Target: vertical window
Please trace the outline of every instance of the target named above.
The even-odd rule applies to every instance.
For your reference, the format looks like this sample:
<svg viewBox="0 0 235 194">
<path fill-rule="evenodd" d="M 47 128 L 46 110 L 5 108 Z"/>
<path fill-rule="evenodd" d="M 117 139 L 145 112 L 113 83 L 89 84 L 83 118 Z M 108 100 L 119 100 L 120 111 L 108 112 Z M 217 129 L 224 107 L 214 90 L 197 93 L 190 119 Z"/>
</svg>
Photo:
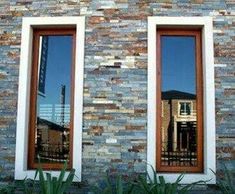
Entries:
<svg viewBox="0 0 235 194">
<path fill-rule="evenodd" d="M 34 29 L 33 34 L 33 48 L 32 71 L 31 81 L 30 104 L 29 133 L 28 160 L 28 168 L 31 169 L 36 168 L 40 157 L 40 161 L 44 169 L 58 169 L 62 167 L 64 162 L 67 161 L 70 167 L 72 166 L 73 112 L 74 86 L 74 65 L 75 37 L 76 33 L 75 29 Z"/>
<path fill-rule="evenodd" d="M 76 16 L 66 17 L 22 17 L 22 24 L 21 49 L 19 75 L 18 106 L 17 111 L 16 145 L 15 166 L 15 180 L 21 180 L 27 178 L 33 179 L 35 175 L 39 156 L 43 168 L 50 171 L 53 176 L 58 177 L 60 170 L 66 160 L 70 168 L 76 169 L 75 174 L 74 181 L 81 181 L 82 147 L 82 123 L 83 101 L 84 52 L 85 28 L 85 17 L 81 16 Z M 69 172 L 65 172 L 65 176 L 68 176 Z"/>
<path fill-rule="evenodd" d="M 203 105 L 202 68 L 201 53 L 201 30 L 195 30 L 161 29 L 158 29 L 157 34 L 157 47 L 158 53 L 157 70 L 158 74 L 157 83 L 157 137 L 160 141 L 157 142 L 157 157 L 156 161 L 157 171 L 162 172 L 203 172 L 203 140 L 202 136 L 203 132 L 203 125 L 202 121 L 203 115 L 202 109 Z M 191 105 L 190 101 L 195 105 L 195 112 L 194 116 L 191 116 Z M 163 110 L 164 119 L 160 118 Z M 180 109 L 177 108 L 180 103 Z M 161 107 L 163 103 L 165 107 Z M 179 110 L 181 114 L 177 114 Z M 185 99 L 189 102 L 184 102 Z"/>
</svg>

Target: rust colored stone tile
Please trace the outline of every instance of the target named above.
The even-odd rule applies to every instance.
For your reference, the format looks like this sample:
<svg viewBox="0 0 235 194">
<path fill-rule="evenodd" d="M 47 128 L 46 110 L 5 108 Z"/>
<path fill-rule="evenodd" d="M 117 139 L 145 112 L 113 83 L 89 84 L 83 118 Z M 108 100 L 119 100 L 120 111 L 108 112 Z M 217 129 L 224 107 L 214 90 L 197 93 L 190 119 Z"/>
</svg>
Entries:
<svg viewBox="0 0 235 194">
<path fill-rule="evenodd" d="M 117 14 L 119 11 L 119 9 L 106 9 L 104 10 L 103 10 L 105 15 L 110 15 Z"/>
<path fill-rule="evenodd" d="M 97 16 L 93 16 L 89 18 L 89 24 L 98 24 L 105 21 L 104 17 Z"/>
<path fill-rule="evenodd" d="M 123 161 L 120 159 L 111 159 L 111 162 L 115 163 L 119 163 Z"/>
<path fill-rule="evenodd" d="M 165 4 L 161 6 L 163 7 L 161 8 L 171 9 L 172 8 L 172 4 Z"/>
<path fill-rule="evenodd" d="M 130 149 L 127 150 L 130 152 L 140 152 L 144 150 L 144 146 L 142 145 L 137 145 L 139 146 L 134 146 Z"/>
<path fill-rule="evenodd" d="M 145 128 L 142 126 L 136 126 L 128 125 L 124 128 L 126 128 L 126 130 L 142 130 Z"/>
<path fill-rule="evenodd" d="M 146 113 L 148 111 L 145 109 L 136 109 L 135 108 L 134 113 Z"/>
<path fill-rule="evenodd" d="M 113 120 L 115 118 L 113 116 L 109 115 L 102 115 L 97 117 L 99 118 L 97 119 L 102 120 Z"/>
<path fill-rule="evenodd" d="M 0 73 L 0 79 L 5 79 L 6 77 L 6 75 L 4 74 Z M 5 93 L 3 92 L 1 92 L 0 95 L 1 96 Z"/>
<path fill-rule="evenodd" d="M 18 11 L 11 11 L 12 16 L 15 17 L 19 17 L 23 16 L 23 13 Z"/>
<path fill-rule="evenodd" d="M 103 126 L 91 126 L 91 130 L 87 133 L 90 135 L 100 136 L 103 132 Z"/>
</svg>

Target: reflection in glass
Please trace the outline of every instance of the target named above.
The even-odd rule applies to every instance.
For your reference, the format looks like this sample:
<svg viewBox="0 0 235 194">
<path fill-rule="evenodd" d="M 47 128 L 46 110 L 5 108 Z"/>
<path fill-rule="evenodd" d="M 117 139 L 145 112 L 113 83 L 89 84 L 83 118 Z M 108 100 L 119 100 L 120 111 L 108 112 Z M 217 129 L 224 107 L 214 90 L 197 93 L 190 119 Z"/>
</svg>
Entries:
<svg viewBox="0 0 235 194">
<path fill-rule="evenodd" d="M 39 43 L 38 72 L 38 90 L 36 102 L 37 106 L 37 115 L 35 145 L 35 158 L 36 162 L 39 156 L 42 163 L 50 163 L 54 162 L 59 163 L 64 163 L 64 161 L 69 160 L 69 143 L 70 121 L 71 123 L 70 117 L 71 75 L 72 51 L 72 36 L 61 36 L 45 35 L 40 37 Z"/>
<path fill-rule="evenodd" d="M 191 103 L 189 102 L 180 102 L 179 107 L 180 105 L 180 115 L 190 115 L 191 113 Z"/>
<path fill-rule="evenodd" d="M 195 69 L 196 71 L 195 56 L 195 37 L 191 36 L 161 36 L 161 46 L 162 72 L 161 89 L 162 115 L 161 124 L 162 128 L 161 135 L 162 140 L 161 163 L 162 166 L 197 166 L 197 144 L 196 146 L 197 133 L 196 98 L 196 76 Z"/>
</svg>

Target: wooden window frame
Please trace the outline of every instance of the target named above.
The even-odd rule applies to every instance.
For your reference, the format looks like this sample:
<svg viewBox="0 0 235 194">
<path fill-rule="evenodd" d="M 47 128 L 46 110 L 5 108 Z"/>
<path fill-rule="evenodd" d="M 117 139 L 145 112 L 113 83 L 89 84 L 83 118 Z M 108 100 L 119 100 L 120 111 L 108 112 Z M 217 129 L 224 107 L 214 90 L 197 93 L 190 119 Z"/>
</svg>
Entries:
<svg viewBox="0 0 235 194">
<path fill-rule="evenodd" d="M 73 139 L 73 148 L 72 159 L 72 168 L 75 169 L 75 173 L 74 182 L 78 182 L 82 180 L 82 143 L 83 111 L 83 94 L 84 72 L 84 62 L 85 40 L 85 24 L 86 16 L 60 16 L 56 17 L 22 17 L 21 49 L 19 71 L 18 97 L 17 114 L 15 158 L 15 173 L 14 171 L 15 180 L 24 180 L 26 176 L 27 178 L 34 179 L 36 170 L 34 169 L 28 169 L 29 124 L 30 113 L 30 97 L 31 85 L 30 87 L 32 69 L 33 31 L 35 29 L 61 29 L 76 28 L 76 52 L 74 56 L 75 58 L 75 68 L 74 79 L 75 81 L 74 94 Z M 51 169 L 44 172 L 48 172 L 55 177 L 59 177 L 60 173 L 60 170 L 51 170 Z M 65 178 L 69 176 L 69 171 L 65 171 Z M 40 179 L 36 176 L 36 180 Z"/>
<path fill-rule="evenodd" d="M 38 167 L 38 163 L 35 162 L 35 137 L 36 129 L 35 131 L 36 125 L 37 103 L 38 78 L 38 66 L 39 48 L 39 44 L 40 36 L 47 35 L 59 36 L 64 35 L 68 35 L 72 36 L 72 51 L 71 76 L 70 85 L 71 83 L 70 90 L 71 88 L 70 97 L 70 129 L 69 140 L 69 154 L 68 169 L 72 169 L 73 149 L 73 128 L 74 108 L 73 110 L 74 104 L 74 88 L 75 82 L 74 78 L 75 70 L 76 36 L 76 28 L 40 28 L 33 30 L 33 42 L 32 65 L 31 82 L 30 99 L 29 122 L 29 127 L 28 150 L 28 169 L 35 169 Z M 58 170 L 62 168 L 64 164 L 62 163 L 41 163 L 42 168 L 46 170 Z"/>
<path fill-rule="evenodd" d="M 201 34 L 201 30 L 195 29 L 191 29 L 187 30 L 183 29 L 177 29 L 161 28 L 157 30 L 157 63 L 156 61 L 157 67 L 157 82 L 156 86 L 157 86 L 156 90 L 157 95 L 156 104 L 158 108 L 156 110 L 156 117 L 157 125 L 156 130 L 157 128 L 156 135 L 158 140 L 156 146 L 156 170 L 159 172 L 186 172 L 199 173 L 203 172 L 203 114 L 203 86 L 202 55 L 202 47 Z M 161 74 L 161 36 L 194 36 L 196 45 L 195 51 L 196 77 L 196 95 L 197 95 L 196 99 L 197 105 L 196 104 L 197 116 L 197 157 L 198 163 L 197 161 L 197 166 L 192 167 L 172 166 L 161 166 L 161 151 L 162 147 L 161 128 Z"/>
<path fill-rule="evenodd" d="M 193 17 L 187 16 L 180 16 L 176 17 L 170 16 L 149 16 L 148 19 L 147 39 L 148 49 L 148 67 L 147 71 L 148 75 L 147 79 L 148 83 L 147 92 L 147 132 L 147 162 L 146 167 L 150 179 L 153 180 L 155 176 L 163 176 L 167 182 L 175 182 L 175 181 L 181 173 L 176 173 L 172 172 L 164 173 L 158 172 L 156 169 L 156 145 L 159 140 L 156 135 L 157 131 L 156 110 L 157 109 L 156 102 L 157 98 L 156 89 L 158 75 L 156 71 L 157 53 L 158 51 L 156 42 L 157 42 L 157 29 L 163 28 L 192 29 L 201 29 L 202 33 L 202 54 L 203 76 L 203 114 L 204 112 L 203 119 L 204 128 L 203 141 L 204 148 L 203 158 L 204 168 L 202 173 L 185 173 L 185 177 L 181 180 L 181 184 L 190 184 L 202 180 L 207 182 L 207 184 L 216 184 L 216 177 L 212 170 L 216 173 L 216 141 L 215 118 L 215 98 L 214 65 L 214 55 L 213 32 L 213 17 L 207 16 L 197 16 Z M 153 167 L 156 171 L 155 175 L 152 169 Z"/>
</svg>

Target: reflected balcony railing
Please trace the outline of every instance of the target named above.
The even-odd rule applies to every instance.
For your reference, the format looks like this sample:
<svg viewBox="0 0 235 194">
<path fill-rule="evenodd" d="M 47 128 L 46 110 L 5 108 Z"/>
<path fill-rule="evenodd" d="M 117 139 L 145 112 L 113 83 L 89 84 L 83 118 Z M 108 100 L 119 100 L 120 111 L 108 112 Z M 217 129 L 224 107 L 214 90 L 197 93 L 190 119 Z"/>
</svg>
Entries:
<svg viewBox="0 0 235 194">
<path fill-rule="evenodd" d="M 36 146 L 36 154 L 44 161 L 46 161 L 51 162 L 49 161 L 58 162 L 64 162 L 68 160 L 69 156 L 69 145 L 68 143 L 60 144 L 42 143 L 41 144 Z"/>
<path fill-rule="evenodd" d="M 168 144 L 170 143 L 164 142 L 166 143 L 162 143 L 161 158 L 161 165 L 170 166 L 196 166 L 197 164 L 197 155 L 196 151 L 195 146 L 190 149 L 184 148 L 186 149 L 171 149 L 173 148 L 175 143 Z"/>
</svg>

